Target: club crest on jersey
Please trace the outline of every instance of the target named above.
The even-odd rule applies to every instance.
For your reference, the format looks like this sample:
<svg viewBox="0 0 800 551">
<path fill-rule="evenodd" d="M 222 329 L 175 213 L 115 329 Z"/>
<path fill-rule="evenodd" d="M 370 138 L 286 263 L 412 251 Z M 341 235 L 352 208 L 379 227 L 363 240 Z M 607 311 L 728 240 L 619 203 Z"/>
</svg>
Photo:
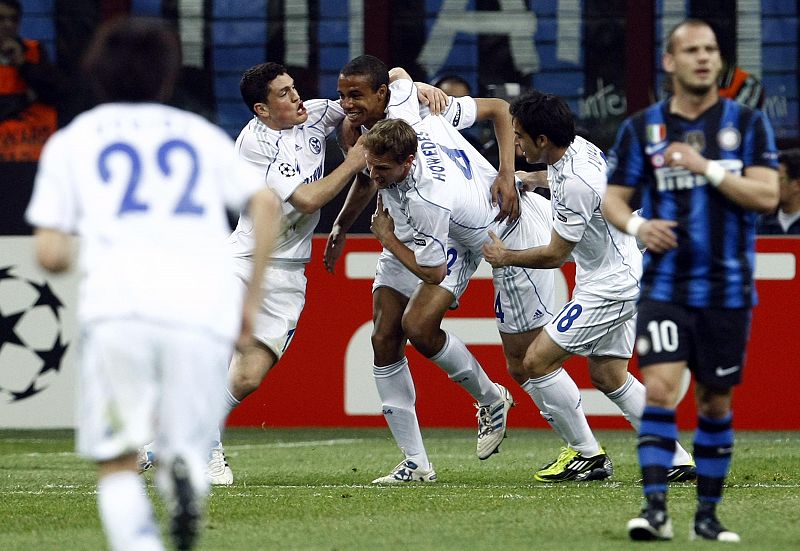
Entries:
<svg viewBox="0 0 800 551">
<path fill-rule="evenodd" d="M 666 124 L 649 124 L 646 128 L 647 141 L 651 144 L 658 144 L 666 139 Z"/>
<path fill-rule="evenodd" d="M 319 154 L 321 150 L 321 144 L 320 139 L 314 136 L 309 139 L 309 147 L 314 154 Z"/>
<path fill-rule="evenodd" d="M 297 172 L 294 167 L 289 164 L 284 162 L 279 164 L 279 170 L 280 174 L 286 177 L 290 177 L 294 176 Z"/>
<path fill-rule="evenodd" d="M 737 149 L 741 142 L 741 136 L 737 129 L 732 127 L 721 128 L 717 135 L 717 141 L 720 148 L 727 151 L 732 151 Z"/>
<path fill-rule="evenodd" d="M 703 152 L 706 146 L 705 135 L 703 131 L 697 130 L 686 132 L 682 140 L 687 143 L 694 149 L 699 153 Z"/>
</svg>

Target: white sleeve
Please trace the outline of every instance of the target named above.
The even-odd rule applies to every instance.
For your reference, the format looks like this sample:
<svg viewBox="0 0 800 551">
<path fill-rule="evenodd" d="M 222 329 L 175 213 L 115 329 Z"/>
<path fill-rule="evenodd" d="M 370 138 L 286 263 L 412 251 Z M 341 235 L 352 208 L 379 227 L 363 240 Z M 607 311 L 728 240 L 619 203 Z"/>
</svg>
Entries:
<svg viewBox="0 0 800 551">
<path fill-rule="evenodd" d="M 574 176 L 564 183 L 564 189 L 563 198 L 553 200 L 555 215 L 553 222 L 553 229 L 566 240 L 575 243 L 581 240 L 595 210 L 599 208 L 600 198 L 594 190 L 584 182 L 577 180 Z"/>
<path fill-rule="evenodd" d="M 450 211 L 442 206 L 415 197 L 409 202 L 408 209 L 410 214 L 413 233 L 414 253 L 418 265 L 425 267 L 434 267 L 447 263 L 446 251 L 449 231 Z"/>
<path fill-rule="evenodd" d="M 322 99 L 316 99 L 303 102 L 308 112 L 308 119 L 305 124 L 316 129 L 326 137 L 336 130 L 344 118 L 345 114 L 338 101 Z"/>
<path fill-rule="evenodd" d="M 472 127 L 476 123 L 477 113 L 477 105 L 473 97 L 467 96 L 462 97 L 449 97 L 448 103 L 446 108 L 442 115 L 452 126 L 459 130 Z"/>
<path fill-rule="evenodd" d="M 79 210 L 78 191 L 69 180 L 69 176 L 72 172 L 70 165 L 72 158 L 67 147 L 69 143 L 63 131 L 55 134 L 46 142 L 39 160 L 32 196 L 25 214 L 26 221 L 34 227 L 58 230 L 67 233 L 74 233 L 77 229 Z"/>
<path fill-rule="evenodd" d="M 242 143 L 237 156 L 237 175 L 243 178 L 256 179 L 262 186 L 265 184 L 276 191 L 282 201 L 286 201 L 303 181 L 297 168 L 295 159 L 289 157 L 278 143 L 269 143 L 251 132 Z M 286 137 L 282 135 L 281 140 Z"/>
</svg>

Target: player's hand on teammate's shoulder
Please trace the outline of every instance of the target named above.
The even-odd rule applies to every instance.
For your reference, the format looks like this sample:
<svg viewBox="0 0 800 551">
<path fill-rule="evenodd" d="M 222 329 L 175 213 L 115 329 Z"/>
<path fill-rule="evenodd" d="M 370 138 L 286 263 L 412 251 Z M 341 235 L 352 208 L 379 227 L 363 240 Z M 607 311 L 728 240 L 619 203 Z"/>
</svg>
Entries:
<svg viewBox="0 0 800 551">
<path fill-rule="evenodd" d="M 446 108 L 449 97 L 444 91 L 439 88 L 423 82 L 415 82 L 418 92 L 418 97 L 421 104 L 428 107 L 432 115 L 440 115 Z"/>
<path fill-rule="evenodd" d="M 357 169 L 362 171 L 366 166 L 366 150 L 363 145 L 362 137 L 359 136 L 355 143 L 352 145 L 347 153 L 346 162 L 355 164 Z"/>
</svg>

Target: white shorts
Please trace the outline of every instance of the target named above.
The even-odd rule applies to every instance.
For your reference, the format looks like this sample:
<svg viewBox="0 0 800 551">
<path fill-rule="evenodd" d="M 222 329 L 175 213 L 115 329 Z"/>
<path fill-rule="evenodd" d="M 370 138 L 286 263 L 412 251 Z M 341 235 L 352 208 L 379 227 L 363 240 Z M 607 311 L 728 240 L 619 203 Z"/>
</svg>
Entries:
<svg viewBox="0 0 800 551">
<path fill-rule="evenodd" d="M 270 349 L 280 359 L 292 340 L 305 303 L 307 278 L 304 273 L 305 263 L 274 262 L 269 266 L 263 279 L 262 290 L 264 296 L 255 321 L 254 338 Z M 252 269 L 252 262 L 245 258 L 236 258 L 236 274 L 241 284 L 243 294 Z"/>
<path fill-rule="evenodd" d="M 470 278 L 476 270 L 481 258 L 460 244 L 450 241 L 447 252 L 448 270 L 444 280 L 438 285 L 453 294 L 455 298 L 452 308 L 457 308 L 458 300 L 466 289 Z M 403 265 L 396 256 L 387 250 L 383 249 L 377 262 L 376 273 L 372 288 L 373 293 L 378 287 L 389 287 L 403 295 L 410 298 L 417 286 L 421 283 L 420 279 Z"/>
<path fill-rule="evenodd" d="M 494 308 L 498 329 L 501 333 L 515 334 L 529 331 L 545 325 L 553 318 L 555 275 L 553 269 L 533 269 L 510 266 L 492 270 L 495 294 Z M 547 245 L 551 237 L 551 216 L 549 202 L 537 194 L 527 193 L 520 196 L 521 215 L 517 223 L 509 227 L 502 222 L 498 232 L 507 248 L 518 250 Z"/>
<path fill-rule="evenodd" d="M 592 294 L 576 291 L 572 298 L 546 327 L 545 331 L 555 343 L 568 352 L 583 356 L 600 356 L 630 358 L 632 354 L 636 325 L 636 299 L 624 301 L 605 299 Z"/>
<path fill-rule="evenodd" d="M 148 442 L 155 441 L 161 460 L 168 461 L 180 453 L 189 465 L 195 487 L 205 488 L 205 471 L 209 453 L 219 425 L 227 414 L 222 389 L 226 383 L 226 370 L 233 344 L 201 330 L 182 328 L 140 320 L 125 319 L 95 322 L 83 328 L 80 338 L 79 352 L 80 364 L 77 447 L 80 454 L 96 461 L 106 461 L 131 453 Z"/>
</svg>

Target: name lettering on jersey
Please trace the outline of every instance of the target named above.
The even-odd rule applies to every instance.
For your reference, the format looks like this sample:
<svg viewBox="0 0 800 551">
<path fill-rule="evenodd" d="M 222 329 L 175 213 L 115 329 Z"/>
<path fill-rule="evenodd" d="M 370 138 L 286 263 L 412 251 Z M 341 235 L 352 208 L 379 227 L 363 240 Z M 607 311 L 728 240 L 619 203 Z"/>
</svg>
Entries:
<svg viewBox="0 0 800 551">
<path fill-rule="evenodd" d="M 456 111 L 452 121 L 452 125 L 457 128 L 462 114 L 462 109 L 460 103 L 456 103 Z"/>
<path fill-rule="evenodd" d="M 304 179 L 303 182 L 305 184 L 321 179 L 323 174 L 324 167 L 321 163 L 315 170 L 313 174 Z"/>
<path fill-rule="evenodd" d="M 416 237 L 415 236 L 413 240 L 415 244 L 415 245 L 423 247 L 426 246 L 426 240 L 422 238 Z"/>
<path fill-rule="evenodd" d="M 708 184 L 708 180 L 702 175 L 693 173 L 687 169 L 680 167 L 663 167 L 657 168 L 654 172 L 656 177 L 657 189 L 659 192 L 668 191 L 678 191 L 692 189 L 704 186 Z M 736 159 L 732 160 L 719 160 L 718 162 L 728 171 L 737 174 L 741 174 L 743 164 L 741 160 Z"/>
<path fill-rule="evenodd" d="M 417 133 L 418 141 L 418 146 L 427 167 L 431 172 L 434 179 L 444 182 L 446 179 L 444 174 L 445 170 L 442 159 L 439 154 L 439 149 L 436 143 L 434 143 L 426 132 Z"/>
</svg>

